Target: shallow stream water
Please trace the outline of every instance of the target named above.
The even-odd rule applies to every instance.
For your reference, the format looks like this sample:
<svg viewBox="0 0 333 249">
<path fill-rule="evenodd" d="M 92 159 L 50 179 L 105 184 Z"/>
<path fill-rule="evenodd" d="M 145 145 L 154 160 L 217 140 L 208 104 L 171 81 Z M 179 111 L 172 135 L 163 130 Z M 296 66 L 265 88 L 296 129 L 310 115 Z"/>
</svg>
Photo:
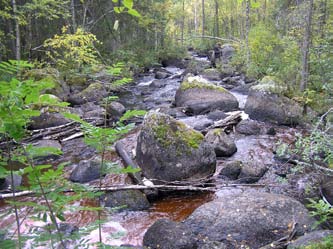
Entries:
<svg viewBox="0 0 333 249">
<path fill-rule="evenodd" d="M 107 244 L 116 246 L 127 244 L 138 246 L 142 245 L 143 236 L 148 227 L 161 218 L 167 218 L 177 221 L 182 221 L 187 217 L 199 206 L 215 198 L 215 193 L 211 192 L 199 192 L 180 195 L 172 195 L 153 202 L 151 208 L 145 211 L 124 211 L 116 213 L 104 213 L 106 221 L 103 225 L 103 236 Z M 137 82 L 129 87 L 127 92 L 123 93 L 119 96 L 121 102 L 125 105 L 127 109 L 140 109 L 149 110 L 172 105 L 176 91 L 180 85 L 181 79 L 181 74 L 185 71 L 175 67 L 168 67 L 164 69 L 170 72 L 172 76 L 166 79 L 155 79 L 152 72 L 138 79 Z M 230 158 L 219 158 L 217 172 L 226 160 L 234 160 L 258 162 L 269 164 L 273 162 L 273 152 L 275 144 L 280 140 L 288 140 L 294 137 L 295 130 L 285 127 L 276 127 L 277 135 L 272 137 L 267 135 L 245 136 L 240 135 L 235 137 L 235 141 L 238 149 L 236 153 Z M 90 224 L 98 219 L 97 213 L 93 211 L 81 211 L 66 214 L 67 222 L 71 223 L 81 228 Z M 9 227 L 13 230 L 15 229 L 15 218 L 13 214 L 5 216 L 12 209 L 1 200 L 0 207 L 0 217 L 7 217 L 0 220 L 0 228 Z M 131 182 L 127 176 L 107 176 L 102 183 L 108 186 L 115 184 L 122 184 Z M 231 91 L 239 101 L 240 105 L 240 110 L 244 108 L 247 96 L 236 92 Z M 36 225 L 35 221 L 28 219 L 24 219 L 22 226 L 23 232 L 29 232 L 29 227 Z M 69 144 L 67 153 L 63 157 L 79 160 L 79 155 L 74 155 L 72 148 L 73 145 Z M 98 240 L 98 230 L 94 229 L 86 238 L 93 242 Z M 97 203 L 90 201 L 83 200 L 79 203 L 75 203 L 70 205 L 92 206 L 96 206 Z M 82 148 L 82 154 L 86 153 L 87 157 L 95 153 L 91 150 Z M 109 156 L 114 161 L 122 162 L 121 160 L 115 153 Z M 116 238 L 110 235 L 120 233 L 124 235 Z M 21 210 L 22 214 L 30 212 L 29 209 Z M 207 61 L 207 58 L 201 58 L 197 57 L 196 60 Z M 221 182 L 216 173 L 216 182 Z"/>
</svg>

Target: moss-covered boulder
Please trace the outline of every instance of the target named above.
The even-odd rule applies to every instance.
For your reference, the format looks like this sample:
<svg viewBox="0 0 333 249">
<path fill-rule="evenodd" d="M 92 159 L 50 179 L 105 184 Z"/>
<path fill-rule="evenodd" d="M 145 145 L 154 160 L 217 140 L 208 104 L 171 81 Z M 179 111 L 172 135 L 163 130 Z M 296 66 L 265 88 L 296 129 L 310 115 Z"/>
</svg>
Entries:
<svg viewBox="0 0 333 249">
<path fill-rule="evenodd" d="M 215 68 L 208 68 L 210 69 L 205 69 L 202 74 L 203 78 L 207 79 L 208 80 L 217 81 L 221 80 L 221 74 L 219 70 Z"/>
<path fill-rule="evenodd" d="M 46 67 L 48 68 L 33 69 L 26 72 L 24 76 L 26 78 L 32 79 L 38 81 L 44 80 L 49 81 L 51 81 L 54 85 L 55 86 L 51 89 L 47 89 L 44 93 L 51 94 L 52 94 L 58 97 L 62 100 L 66 100 L 70 92 L 70 88 L 67 83 L 63 80 L 63 78 L 58 70 L 54 68 Z"/>
<path fill-rule="evenodd" d="M 204 141 L 204 136 L 200 133 L 187 126 L 183 123 L 174 119 L 168 115 L 156 112 L 151 112 L 146 115 L 143 123 L 141 131 L 138 137 L 136 154 L 138 163 L 142 170 L 144 175 L 148 178 L 166 181 L 175 181 L 197 179 L 205 178 L 213 174 L 216 168 L 216 158 L 213 147 Z"/>
<path fill-rule="evenodd" d="M 193 76 L 189 75 L 184 79 L 176 93 L 175 99 L 175 103 L 177 107 L 185 107 L 188 111 L 188 112 L 196 115 L 201 114 L 207 113 L 214 110 L 230 111 L 238 109 L 238 102 L 236 98 L 228 91 L 222 87 L 217 86 L 198 76 Z"/>
<path fill-rule="evenodd" d="M 89 86 L 79 93 L 73 95 L 68 98 L 68 102 L 74 105 L 80 105 L 89 102 L 98 102 L 108 95 L 108 93 L 103 85 L 99 83 L 93 83 L 89 85 Z"/>
<path fill-rule="evenodd" d="M 300 237 L 288 245 L 287 249 L 325 249 L 332 248 L 333 246 L 333 230 L 318 230 L 320 231 L 316 231 L 308 233 L 303 236 Z"/>
</svg>

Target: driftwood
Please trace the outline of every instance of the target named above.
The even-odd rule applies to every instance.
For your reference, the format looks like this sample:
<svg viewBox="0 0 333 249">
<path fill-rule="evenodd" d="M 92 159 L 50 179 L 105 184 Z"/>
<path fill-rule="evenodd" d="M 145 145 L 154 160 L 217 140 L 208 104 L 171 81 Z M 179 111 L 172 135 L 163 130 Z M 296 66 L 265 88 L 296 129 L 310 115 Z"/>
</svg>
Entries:
<svg viewBox="0 0 333 249">
<path fill-rule="evenodd" d="M 209 130 L 217 128 L 223 128 L 232 127 L 238 124 L 242 119 L 242 111 L 238 111 L 236 112 L 235 112 L 229 116 L 221 120 L 215 122 L 210 126 L 206 128 L 201 132 L 206 133 L 209 131 Z"/>
</svg>

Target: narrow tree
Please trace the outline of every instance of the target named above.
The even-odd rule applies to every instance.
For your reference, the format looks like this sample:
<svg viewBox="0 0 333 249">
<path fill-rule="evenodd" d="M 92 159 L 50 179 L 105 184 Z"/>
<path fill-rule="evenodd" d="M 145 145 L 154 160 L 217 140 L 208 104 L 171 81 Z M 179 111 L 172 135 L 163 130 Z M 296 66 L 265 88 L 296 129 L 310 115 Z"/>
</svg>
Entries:
<svg viewBox="0 0 333 249">
<path fill-rule="evenodd" d="M 202 39 L 205 39 L 203 38 L 205 34 L 205 0 L 202 0 Z"/>
<path fill-rule="evenodd" d="M 217 37 L 219 37 L 219 4 L 218 0 L 213 1 L 215 2 L 215 21 L 214 30 L 215 28 L 214 32 L 215 30 L 214 35 Z"/>
<path fill-rule="evenodd" d="M 246 52 L 246 62 L 249 67 L 250 62 L 250 58 L 251 54 L 250 55 L 249 40 L 250 20 L 250 9 L 251 1 L 249 0 L 245 0 L 246 4 L 246 17 L 245 32 Z"/>
<path fill-rule="evenodd" d="M 21 39 L 20 30 L 19 19 L 18 15 L 17 8 L 16 0 L 12 0 L 12 7 L 14 19 L 15 29 L 15 40 L 16 38 L 15 45 L 15 56 L 16 60 L 21 60 Z"/>
<path fill-rule="evenodd" d="M 311 39 L 311 28 L 313 12 L 313 0 L 308 0 L 309 7 L 308 8 L 308 12 L 305 24 L 305 30 L 303 43 L 302 50 L 302 69 L 301 73 L 300 90 L 302 92 L 304 92 L 307 87 L 309 75 L 309 51 Z"/>
</svg>

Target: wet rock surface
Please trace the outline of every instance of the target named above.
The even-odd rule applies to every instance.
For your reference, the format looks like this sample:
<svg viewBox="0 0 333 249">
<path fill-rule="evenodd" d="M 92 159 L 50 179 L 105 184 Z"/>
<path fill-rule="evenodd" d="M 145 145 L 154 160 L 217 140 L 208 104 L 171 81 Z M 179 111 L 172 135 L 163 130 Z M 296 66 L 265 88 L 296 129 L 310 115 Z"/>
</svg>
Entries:
<svg viewBox="0 0 333 249">
<path fill-rule="evenodd" d="M 121 191 L 116 191 L 106 194 L 104 198 L 105 206 L 106 207 L 114 208 L 118 211 L 127 210 L 136 211 L 148 209 L 150 206 L 150 204 L 146 197 L 141 191 L 137 190 L 119 190 Z"/>
<path fill-rule="evenodd" d="M 319 230 L 321 231 L 316 231 L 308 233 L 303 236 L 299 237 L 298 239 L 294 241 L 289 245 L 288 245 L 287 249 L 301 249 L 307 246 L 312 245 L 318 243 L 324 242 L 324 240 L 329 238 L 333 239 L 333 230 Z"/>
<path fill-rule="evenodd" d="M 306 208 L 300 203 L 292 198 L 281 195 L 251 191 L 244 191 L 243 193 L 219 196 L 219 198 L 211 202 L 207 203 L 196 209 L 192 215 L 183 222 L 195 234 L 200 237 L 206 237 L 210 240 L 216 241 L 220 241 L 227 244 L 229 248 L 240 248 L 241 245 L 253 248 L 258 248 L 289 234 L 290 225 L 297 222 L 296 233 L 299 236 L 310 230 L 314 223 L 314 219 L 309 214 Z"/>
<path fill-rule="evenodd" d="M 190 128 L 183 123 L 167 115 L 156 112 L 150 112 L 145 118 L 141 131 L 138 138 L 136 153 L 136 159 L 144 174 L 147 178 L 165 181 L 173 181 L 191 179 L 199 179 L 207 177 L 211 175 L 215 172 L 216 160 L 215 154 L 210 145 L 205 142 L 202 134 Z"/>
</svg>

